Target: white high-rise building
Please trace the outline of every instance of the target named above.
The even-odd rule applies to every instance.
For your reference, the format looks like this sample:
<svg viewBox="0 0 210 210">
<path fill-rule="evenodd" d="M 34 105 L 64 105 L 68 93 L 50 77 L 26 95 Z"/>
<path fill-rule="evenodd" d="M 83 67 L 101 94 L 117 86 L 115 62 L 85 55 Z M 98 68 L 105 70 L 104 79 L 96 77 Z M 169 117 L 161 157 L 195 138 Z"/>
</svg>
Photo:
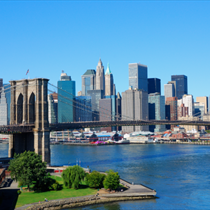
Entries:
<svg viewBox="0 0 210 210">
<path fill-rule="evenodd" d="M 165 101 L 166 99 L 166 98 L 170 97 L 174 97 L 175 96 L 175 92 L 174 85 L 172 84 L 164 84 L 164 89 Z"/>
<path fill-rule="evenodd" d="M 177 103 L 183 102 L 181 103 L 184 104 L 185 107 L 188 107 L 188 116 L 193 116 L 194 114 L 194 100 L 192 95 L 185 95 L 187 94 L 183 95 L 182 99 L 177 101 L 181 101 Z"/>
</svg>

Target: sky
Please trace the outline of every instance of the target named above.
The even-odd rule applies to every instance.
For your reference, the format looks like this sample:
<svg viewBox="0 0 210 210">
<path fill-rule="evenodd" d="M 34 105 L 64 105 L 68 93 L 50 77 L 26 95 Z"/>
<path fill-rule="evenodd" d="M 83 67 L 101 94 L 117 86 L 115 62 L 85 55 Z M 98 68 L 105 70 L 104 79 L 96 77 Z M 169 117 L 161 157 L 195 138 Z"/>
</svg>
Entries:
<svg viewBox="0 0 210 210">
<path fill-rule="evenodd" d="M 11 80 L 17 80 L 27 78 L 26 72 L 29 68 L 29 78 L 49 78 L 51 83 L 56 85 L 63 69 L 76 83 L 76 92 L 81 91 L 81 75 L 85 73 L 87 69 L 96 69 L 100 57 L 106 70 L 108 62 L 113 75 L 117 91 L 121 93 L 128 89 L 129 85 L 128 74 L 128 63 L 140 63 L 148 66 L 148 78 L 161 78 L 161 92 L 164 96 L 164 84 L 171 80 L 171 75 L 186 75 L 188 79 L 188 93 L 193 95 L 194 99 L 198 96 L 209 96 L 210 61 L 210 1 L 87 1 L 0 1 L 0 76 L 6 84 Z"/>
</svg>

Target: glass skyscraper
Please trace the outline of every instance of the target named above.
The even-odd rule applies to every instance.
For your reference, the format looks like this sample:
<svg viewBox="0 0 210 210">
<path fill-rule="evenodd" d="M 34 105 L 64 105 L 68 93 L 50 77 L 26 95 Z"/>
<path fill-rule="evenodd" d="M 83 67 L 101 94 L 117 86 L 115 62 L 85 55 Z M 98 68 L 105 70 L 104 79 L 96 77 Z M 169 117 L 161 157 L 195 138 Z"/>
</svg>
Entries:
<svg viewBox="0 0 210 210">
<path fill-rule="evenodd" d="M 188 87 L 187 80 L 187 76 L 183 75 L 172 75 L 171 78 L 172 81 L 176 81 L 176 95 L 177 93 L 176 97 L 179 99 L 181 99 L 184 94 L 188 94 Z"/>
<path fill-rule="evenodd" d="M 87 91 L 89 90 L 93 90 L 95 89 L 96 77 L 96 71 L 92 69 L 88 70 L 82 75 L 82 94 L 83 96 L 87 96 Z"/>
<path fill-rule="evenodd" d="M 91 97 L 89 96 L 77 96 L 75 99 L 75 119 L 77 122 L 82 121 L 92 121 L 92 110 Z"/>
<path fill-rule="evenodd" d="M 70 76 L 66 76 L 68 75 L 66 73 L 62 73 L 60 79 L 60 81 L 58 81 L 58 119 L 58 123 L 67 122 L 73 122 L 75 118 L 74 114 L 74 110 L 75 90 L 75 81 L 72 81 Z"/>
<path fill-rule="evenodd" d="M 147 66 L 137 63 L 133 63 L 129 64 L 129 86 L 130 86 L 134 89 L 144 90 L 144 91 L 148 92 L 148 88 L 147 71 Z"/>
<path fill-rule="evenodd" d="M 165 118 L 165 97 L 158 94 L 150 94 L 148 95 L 149 111 L 149 119 L 152 120 L 164 120 Z M 165 131 L 165 125 L 150 125 L 149 128 L 150 131 L 155 132 L 160 132 Z"/>
<path fill-rule="evenodd" d="M 148 94 L 153 93 L 159 93 L 161 96 L 161 80 L 157 78 L 148 78 Z"/>
</svg>

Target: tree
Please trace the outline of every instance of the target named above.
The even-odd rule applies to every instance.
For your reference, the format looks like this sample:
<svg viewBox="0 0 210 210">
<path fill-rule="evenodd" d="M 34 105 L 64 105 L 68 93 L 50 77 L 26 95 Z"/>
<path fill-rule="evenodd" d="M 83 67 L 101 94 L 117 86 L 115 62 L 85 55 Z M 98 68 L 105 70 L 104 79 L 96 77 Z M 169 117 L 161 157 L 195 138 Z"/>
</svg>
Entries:
<svg viewBox="0 0 210 210">
<path fill-rule="evenodd" d="M 79 187 L 79 183 L 83 180 L 85 176 L 85 172 L 84 171 L 81 167 L 76 165 L 77 166 L 71 166 L 67 168 L 62 172 L 62 176 L 64 183 L 64 184 L 67 188 L 71 188 L 78 189 Z"/>
<path fill-rule="evenodd" d="M 23 185 L 27 185 L 29 192 L 29 189 L 30 185 L 35 184 L 35 186 L 44 186 L 47 181 L 46 164 L 46 162 L 42 162 L 42 157 L 34 152 L 30 151 L 26 151 L 23 153 L 14 155 L 14 159 L 10 161 L 10 165 L 8 169 L 11 173 L 11 178 L 22 183 Z"/>
<path fill-rule="evenodd" d="M 103 187 L 103 182 L 106 176 L 105 174 L 102 174 L 96 171 L 94 171 L 91 173 L 86 175 L 86 179 L 89 186 L 89 187 L 94 188 L 99 188 Z"/>
<path fill-rule="evenodd" d="M 113 172 L 115 171 L 111 170 L 107 172 L 109 173 L 108 174 L 105 179 L 103 183 L 104 184 L 104 188 L 107 189 L 114 190 L 118 188 L 119 187 L 120 179 L 120 175 L 119 177 L 118 172 Z"/>
</svg>

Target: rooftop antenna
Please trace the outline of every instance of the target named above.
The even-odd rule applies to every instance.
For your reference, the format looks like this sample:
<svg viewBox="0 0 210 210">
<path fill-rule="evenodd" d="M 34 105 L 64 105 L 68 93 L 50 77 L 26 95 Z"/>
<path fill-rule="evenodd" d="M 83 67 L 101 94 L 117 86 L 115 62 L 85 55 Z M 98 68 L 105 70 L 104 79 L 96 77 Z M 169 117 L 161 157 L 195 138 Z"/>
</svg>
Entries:
<svg viewBox="0 0 210 210">
<path fill-rule="evenodd" d="M 64 73 L 64 70 L 62 70 L 62 73 Z"/>
</svg>

